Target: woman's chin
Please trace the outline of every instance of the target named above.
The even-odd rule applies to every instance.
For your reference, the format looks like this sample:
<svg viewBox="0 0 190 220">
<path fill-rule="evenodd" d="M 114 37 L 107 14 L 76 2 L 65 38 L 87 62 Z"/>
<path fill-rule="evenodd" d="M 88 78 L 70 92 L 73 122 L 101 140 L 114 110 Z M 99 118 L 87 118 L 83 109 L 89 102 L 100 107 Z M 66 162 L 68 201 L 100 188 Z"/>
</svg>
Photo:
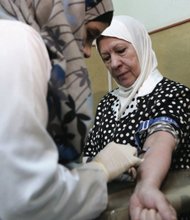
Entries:
<svg viewBox="0 0 190 220">
<path fill-rule="evenodd" d="M 123 87 L 126 88 L 130 88 L 133 84 L 133 82 L 120 81 L 118 84 Z"/>
</svg>

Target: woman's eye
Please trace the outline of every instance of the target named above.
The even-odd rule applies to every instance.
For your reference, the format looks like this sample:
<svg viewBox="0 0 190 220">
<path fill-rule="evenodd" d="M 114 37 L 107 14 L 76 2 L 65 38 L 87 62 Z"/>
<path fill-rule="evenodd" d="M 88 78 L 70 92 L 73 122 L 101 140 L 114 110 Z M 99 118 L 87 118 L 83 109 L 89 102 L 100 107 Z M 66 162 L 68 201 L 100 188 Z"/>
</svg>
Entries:
<svg viewBox="0 0 190 220">
<path fill-rule="evenodd" d="M 120 48 L 115 51 L 120 54 L 121 54 L 125 52 L 126 50 L 126 48 Z"/>
<path fill-rule="evenodd" d="M 95 39 L 92 33 L 88 31 L 87 32 L 87 36 L 86 41 L 89 43 L 93 42 L 94 38 Z"/>
<path fill-rule="evenodd" d="M 110 60 L 110 56 L 102 56 L 103 63 L 104 62 L 108 62 Z"/>
<path fill-rule="evenodd" d="M 93 37 L 93 33 L 92 33 L 89 31 L 87 31 L 87 37 L 88 39 L 92 39 Z"/>
<path fill-rule="evenodd" d="M 87 40 L 88 42 L 92 42 L 100 35 L 99 31 L 87 30 Z"/>
</svg>

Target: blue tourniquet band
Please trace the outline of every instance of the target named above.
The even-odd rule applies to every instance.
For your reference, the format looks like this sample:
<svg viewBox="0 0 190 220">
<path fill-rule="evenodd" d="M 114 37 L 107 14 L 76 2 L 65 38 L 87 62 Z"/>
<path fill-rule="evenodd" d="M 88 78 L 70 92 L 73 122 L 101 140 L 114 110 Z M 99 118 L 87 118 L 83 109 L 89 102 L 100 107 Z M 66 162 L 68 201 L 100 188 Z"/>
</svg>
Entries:
<svg viewBox="0 0 190 220">
<path fill-rule="evenodd" d="M 137 145 L 141 150 L 142 145 L 140 136 L 146 131 L 147 131 L 148 128 L 155 124 L 162 123 L 166 123 L 178 128 L 179 127 L 175 120 L 172 119 L 172 118 L 164 116 L 160 116 L 162 117 L 159 117 L 152 119 L 141 122 L 139 127 L 136 133 L 135 134 L 135 141 Z"/>
</svg>

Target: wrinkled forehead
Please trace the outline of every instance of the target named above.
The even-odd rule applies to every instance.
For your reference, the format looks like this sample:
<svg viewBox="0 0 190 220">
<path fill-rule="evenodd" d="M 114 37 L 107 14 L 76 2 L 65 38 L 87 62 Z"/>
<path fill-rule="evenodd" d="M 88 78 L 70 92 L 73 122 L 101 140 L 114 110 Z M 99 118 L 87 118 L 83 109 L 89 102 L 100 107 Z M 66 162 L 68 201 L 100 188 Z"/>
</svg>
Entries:
<svg viewBox="0 0 190 220">
<path fill-rule="evenodd" d="M 114 37 L 120 39 L 127 41 L 131 43 L 135 49 L 139 59 L 141 60 L 143 54 L 145 49 L 145 43 L 150 40 L 149 39 L 147 33 L 147 32 L 144 26 L 136 20 L 131 17 L 127 16 L 115 16 L 112 20 L 111 25 L 107 28 L 105 29 L 101 35 L 102 36 Z"/>
</svg>

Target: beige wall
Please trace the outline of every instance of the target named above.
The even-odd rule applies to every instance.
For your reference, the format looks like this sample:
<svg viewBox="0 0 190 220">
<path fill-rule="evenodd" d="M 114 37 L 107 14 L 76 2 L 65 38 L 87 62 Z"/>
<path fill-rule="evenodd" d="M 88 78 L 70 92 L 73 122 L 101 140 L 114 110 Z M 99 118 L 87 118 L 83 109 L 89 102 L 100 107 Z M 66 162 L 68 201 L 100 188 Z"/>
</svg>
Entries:
<svg viewBox="0 0 190 220">
<path fill-rule="evenodd" d="M 172 79 L 180 82 L 190 87 L 190 22 L 189 22 L 182 25 L 159 32 L 151 35 L 154 50 L 155 50 L 157 56 L 159 69 L 162 73 L 164 75 Z"/>
<path fill-rule="evenodd" d="M 182 83 L 189 87 L 190 87 L 190 23 L 185 23 L 185 24 L 171 28 L 166 30 L 151 34 L 152 44 L 157 56 L 159 69 L 163 75 L 169 77 L 169 78 Z M 93 48 L 92 55 L 90 59 L 86 60 L 88 69 L 89 69 L 91 82 L 92 82 L 92 87 L 94 99 L 94 111 L 100 99 L 108 90 L 108 86 L 107 71 L 98 54 L 95 48 Z"/>
</svg>

